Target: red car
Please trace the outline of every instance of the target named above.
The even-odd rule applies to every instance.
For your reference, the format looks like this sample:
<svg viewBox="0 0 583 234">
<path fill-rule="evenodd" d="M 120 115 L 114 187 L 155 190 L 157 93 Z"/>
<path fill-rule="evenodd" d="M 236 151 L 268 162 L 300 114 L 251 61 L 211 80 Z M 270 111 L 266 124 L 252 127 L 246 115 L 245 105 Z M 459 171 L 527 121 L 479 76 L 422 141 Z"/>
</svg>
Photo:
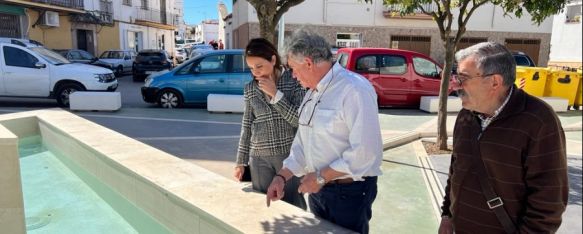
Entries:
<svg viewBox="0 0 583 234">
<path fill-rule="evenodd" d="M 337 59 L 340 64 L 347 69 L 360 74 L 369 80 L 374 87 L 377 93 L 379 106 L 405 106 L 418 107 L 419 105 L 421 96 L 438 96 L 439 94 L 442 67 L 428 56 L 412 51 L 394 49 L 378 48 L 343 48 L 338 50 Z M 452 92 L 451 87 L 448 93 Z"/>
</svg>

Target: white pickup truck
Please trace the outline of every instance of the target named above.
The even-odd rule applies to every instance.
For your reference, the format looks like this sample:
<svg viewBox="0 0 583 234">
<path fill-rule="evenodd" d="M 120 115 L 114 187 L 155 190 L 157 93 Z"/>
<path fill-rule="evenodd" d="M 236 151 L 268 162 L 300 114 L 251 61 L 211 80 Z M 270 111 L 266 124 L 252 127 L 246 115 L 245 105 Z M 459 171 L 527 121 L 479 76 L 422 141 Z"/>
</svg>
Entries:
<svg viewBox="0 0 583 234">
<path fill-rule="evenodd" d="M 0 96 L 13 97 L 26 97 L 49 98 L 56 99 L 59 105 L 63 107 L 69 106 L 69 94 L 76 91 L 115 91 L 118 85 L 118 82 L 111 70 L 91 65 L 71 63 L 66 59 L 57 53 L 48 49 L 33 41 L 22 39 L 0 38 Z"/>
</svg>

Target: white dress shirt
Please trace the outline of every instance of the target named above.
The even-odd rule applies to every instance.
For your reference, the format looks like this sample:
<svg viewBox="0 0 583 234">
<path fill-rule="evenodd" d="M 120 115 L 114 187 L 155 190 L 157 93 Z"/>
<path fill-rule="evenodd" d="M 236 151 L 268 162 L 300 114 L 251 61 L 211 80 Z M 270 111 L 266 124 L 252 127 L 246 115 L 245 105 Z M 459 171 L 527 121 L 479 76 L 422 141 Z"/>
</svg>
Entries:
<svg viewBox="0 0 583 234">
<path fill-rule="evenodd" d="M 380 167 L 382 159 L 382 142 L 378 117 L 377 96 L 370 82 L 363 77 L 345 69 L 336 63 L 332 68 L 318 84 L 316 89 L 307 92 L 300 107 L 299 127 L 291 147 L 290 155 L 282 164 L 296 176 L 302 176 L 329 166 L 336 171 L 348 174 L 338 178 L 351 178 L 357 181 L 363 180 L 362 176 L 377 176 L 382 174 Z"/>
</svg>

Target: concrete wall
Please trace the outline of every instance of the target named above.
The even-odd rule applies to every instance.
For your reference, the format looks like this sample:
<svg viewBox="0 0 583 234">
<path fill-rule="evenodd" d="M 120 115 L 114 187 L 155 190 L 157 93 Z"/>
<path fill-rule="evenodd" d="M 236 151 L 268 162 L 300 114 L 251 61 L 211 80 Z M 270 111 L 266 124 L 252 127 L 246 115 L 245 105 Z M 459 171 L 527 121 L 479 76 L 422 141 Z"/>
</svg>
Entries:
<svg viewBox="0 0 583 234">
<path fill-rule="evenodd" d="M 74 48 L 73 43 L 72 37 L 71 23 L 69 20 L 69 16 L 62 13 L 60 13 L 59 21 L 60 27 L 50 27 L 37 25 L 33 28 L 32 26 L 37 20 L 39 16 L 39 12 L 35 11 L 36 10 L 27 9 L 28 21 L 29 23 L 28 28 L 29 38 L 40 42 L 44 44 L 47 48 L 54 49 L 67 49 Z"/>
<path fill-rule="evenodd" d="M 121 44 L 120 29 L 119 22 L 114 22 L 114 27 L 106 26 L 101 27 L 97 34 L 97 53 L 94 55 L 98 56 L 101 55 L 104 51 L 111 50 L 116 50 L 122 48 Z"/>
<path fill-rule="evenodd" d="M 375 1 L 371 4 L 355 0 L 325 0 L 321 1 L 306 1 L 290 9 L 285 15 L 285 23 L 294 24 L 331 25 L 340 26 L 369 26 L 392 27 L 423 28 L 430 28 L 437 29 L 435 22 L 430 19 L 426 20 L 412 19 L 390 18 L 384 17 L 383 12 L 387 10 L 382 1 Z M 485 31 L 519 32 L 540 33 L 550 33 L 552 26 L 552 18 L 547 19 L 540 25 L 533 24 L 530 19 L 530 15 L 526 11 L 520 19 L 514 16 L 504 16 L 502 8 L 489 4 L 481 6 L 474 14 L 467 25 L 468 30 Z M 233 7 L 233 16 L 238 18 L 234 23 L 234 29 L 247 22 L 258 23 L 255 9 L 246 1 L 237 1 Z M 454 24 L 454 29 L 457 29 L 457 20 Z M 240 17 L 235 15 L 240 13 Z"/>
<path fill-rule="evenodd" d="M 104 183 L 108 189 L 111 189 L 174 233 L 351 233 L 346 230 L 316 217 L 312 214 L 284 202 L 275 202 L 268 208 L 265 204 L 265 195 L 257 193 L 244 191 L 244 186 L 214 173 L 79 117 L 66 111 L 54 110 L 39 111 L 0 115 L 0 124 L 12 123 L 10 129 L 19 133 L 12 136 L 6 131 L 0 129 L 0 152 L 3 159 L 6 151 L 14 148 L 16 141 L 16 136 L 32 134 L 31 130 L 40 131 L 44 145 L 51 151 L 66 165 L 76 173 L 82 173 L 79 177 L 91 186 L 95 182 Z M 104 195 L 101 189 L 93 187 L 95 191 L 132 225 L 134 214 L 118 204 L 115 199 Z M 12 146 L 8 149 L 1 142 L 6 136 L 11 137 Z M 11 150 L 11 156 L 17 157 L 15 150 Z M 20 167 L 9 165 L 16 172 Z M 0 196 L 0 206 L 3 200 L 6 196 Z M 9 184 L 11 189 L 15 188 L 15 184 Z M 37 123 L 29 123 L 38 119 Z M 155 230 L 147 230 L 158 234 Z M 16 231 L 11 233 L 25 233 Z"/>
<path fill-rule="evenodd" d="M 580 19 L 579 22 L 566 22 L 567 18 L 566 17 L 567 9 L 554 17 L 552 35 L 551 40 L 550 61 L 551 64 L 568 66 L 573 67 L 578 67 L 582 66 L 582 60 L 583 56 L 582 51 L 582 23 L 583 19 Z M 576 4 L 568 4 L 581 7 L 581 0 Z"/>
<path fill-rule="evenodd" d="M 20 172 L 20 164 L 18 150 L 18 138 L 38 134 L 38 130 L 37 119 L 33 117 L 20 118 L 5 120 L 0 119 L 0 211 L 0 226 L 3 233 L 9 233 L 22 234 L 26 233 L 25 214 L 21 179 Z"/>
</svg>

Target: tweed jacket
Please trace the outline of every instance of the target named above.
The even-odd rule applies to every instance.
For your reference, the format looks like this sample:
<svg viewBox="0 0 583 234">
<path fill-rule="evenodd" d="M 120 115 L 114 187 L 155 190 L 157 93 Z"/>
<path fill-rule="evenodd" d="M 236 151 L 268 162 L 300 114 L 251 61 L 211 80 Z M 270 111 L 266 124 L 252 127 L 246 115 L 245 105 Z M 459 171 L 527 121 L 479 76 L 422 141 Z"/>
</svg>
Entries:
<svg viewBox="0 0 583 234">
<path fill-rule="evenodd" d="M 298 125 L 298 108 L 302 101 L 306 91 L 292 76 L 290 71 L 284 71 L 281 76 L 276 85 L 278 90 L 283 93 L 283 97 L 275 104 L 271 104 L 259 87 L 256 81 L 253 80 L 245 86 L 244 93 L 245 109 L 242 122 L 242 126 L 236 162 L 239 165 L 248 165 L 249 156 L 272 156 L 285 155 L 289 154 L 290 148 L 296 133 Z"/>
<path fill-rule="evenodd" d="M 482 132 L 478 117 L 473 113 L 464 109 L 458 115 L 454 129 L 453 153 L 442 211 L 444 215 L 450 216 L 456 233 L 506 233 L 493 211 L 489 209 L 481 189 L 472 158 L 479 156 L 472 153 L 472 141 L 478 141 L 489 181 L 496 193 L 503 201 L 505 209 L 518 229 L 518 233 L 555 233 L 561 223 L 561 217 L 567 205 L 569 189 L 567 170 L 565 136 L 559 120 L 553 110 L 544 102 L 514 87 L 514 91 L 500 115 Z"/>
</svg>

